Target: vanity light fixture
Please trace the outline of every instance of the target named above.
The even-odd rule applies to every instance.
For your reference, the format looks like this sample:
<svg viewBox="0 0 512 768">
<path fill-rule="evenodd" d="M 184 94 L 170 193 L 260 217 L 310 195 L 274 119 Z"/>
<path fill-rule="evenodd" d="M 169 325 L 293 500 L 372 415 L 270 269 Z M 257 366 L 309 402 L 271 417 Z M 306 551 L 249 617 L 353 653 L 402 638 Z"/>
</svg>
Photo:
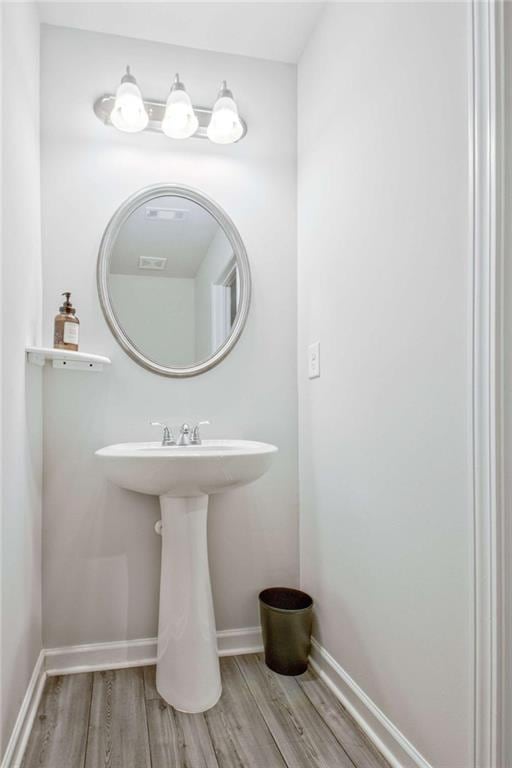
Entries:
<svg viewBox="0 0 512 768">
<path fill-rule="evenodd" d="M 179 74 L 176 74 L 175 79 L 173 83 L 167 100 L 164 117 L 161 126 L 163 132 L 171 138 L 178 139 L 188 138 L 195 133 L 199 125 L 198 119 L 195 113 L 189 96 L 185 89 L 184 84 L 180 81 Z"/>
<path fill-rule="evenodd" d="M 128 65 L 125 74 L 122 78 L 116 92 L 115 101 L 110 117 L 112 124 L 121 131 L 133 133 L 143 131 L 148 124 L 149 118 L 143 101 L 141 92 L 137 85 L 135 77 L 131 73 Z"/>
<path fill-rule="evenodd" d="M 183 83 L 177 74 L 165 102 L 144 98 L 128 66 L 126 73 L 123 77 L 115 95 L 105 94 L 97 99 L 94 104 L 95 115 L 107 126 L 113 126 L 125 132 L 138 132 L 146 130 L 163 133 L 173 139 L 195 138 L 208 139 L 217 144 L 232 144 L 243 138 L 247 132 L 247 126 L 239 112 L 231 91 L 224 80 L 213 108 L 193 105 Z"/>
<path fill-rule="evenodd" d="M 232 93 L 227 87 L 227 82 L 223 81 L 215 103 L 210 121 L 207 130 L 208 137 L 212 142 L 220 144 L 229 144 L 238 141 L 244 133 L 244 129 L 238 113 L 238 109 Z"/>
</svg>

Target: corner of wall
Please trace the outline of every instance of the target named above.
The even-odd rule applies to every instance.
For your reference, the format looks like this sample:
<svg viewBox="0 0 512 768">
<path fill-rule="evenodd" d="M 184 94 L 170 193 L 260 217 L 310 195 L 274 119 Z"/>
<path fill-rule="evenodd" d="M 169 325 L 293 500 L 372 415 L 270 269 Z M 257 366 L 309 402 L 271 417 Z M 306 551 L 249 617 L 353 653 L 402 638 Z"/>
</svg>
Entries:
<svg viewBox="0 0 512 768">
<path fill-rule="evenodd" d="M 0 147 L 2 167 L 1 182 L 1 274 L 2 316 L 1 339 L 1 437 L 2 471 L 0 519 L 2 613 L 1 620 L 1 727 L 0 754 L 4 751 L 17 718 L 42 647 L 41 592 L 42 438 L 42 374 L 26 365 L 25 345 L 40 341 L 42 293 L 41 273 L 39 82 L 39 17 L 36 3 L 3 3 L 0 7 L 2 43 L 0 64 L 2 106 L 9 105 L 9 109 L 2 109 Z M 20 311 L 20 296 L 25 299 Z"/>
</svg>

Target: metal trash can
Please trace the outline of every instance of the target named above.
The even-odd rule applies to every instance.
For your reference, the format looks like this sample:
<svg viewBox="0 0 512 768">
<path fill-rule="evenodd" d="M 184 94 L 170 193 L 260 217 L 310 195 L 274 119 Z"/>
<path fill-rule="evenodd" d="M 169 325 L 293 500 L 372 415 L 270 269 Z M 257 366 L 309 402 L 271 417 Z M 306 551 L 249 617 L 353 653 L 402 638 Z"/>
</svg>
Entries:
<svg viewBox="0 0 512 768">
<path fill-rule="evenodd" d="M 313 600 L 308 594 L 296 589 L 281 587 L 274 587 L 262 591 L 259 595 L 260 616 L 265 653 L 265 663 L 273 671 L 283 675 L 293 676 L 301 674 L 307 670 L 311 641 L 311 635 Z"/>
</svg>

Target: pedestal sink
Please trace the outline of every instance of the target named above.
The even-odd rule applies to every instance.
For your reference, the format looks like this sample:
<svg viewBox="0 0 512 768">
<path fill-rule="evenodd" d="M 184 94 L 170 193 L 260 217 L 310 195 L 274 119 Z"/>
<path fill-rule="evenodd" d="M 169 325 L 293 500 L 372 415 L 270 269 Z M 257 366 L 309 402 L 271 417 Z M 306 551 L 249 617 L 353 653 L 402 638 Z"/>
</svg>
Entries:
<svg viewBox="0 0 512 768">
<path fill-rule="evenodd" d="M 249 441 L 205 440 L 201 445 L 175 446 L 162 446 L 158 443 L 130 443 L 108 446 L 97 451 L 105 475 L 114 483 L 128 490 L 159 496 L 162 516 L 162 554 L 156 684 L 160 695 L 179 711 L 194 713 L 205 711 L 214 705 L 222 694 L 207 549 L 207 512 L 209 495 L 242 486 L 262 476 L 270 466 L 277 448 L 269 444 Z"/>
</svg>

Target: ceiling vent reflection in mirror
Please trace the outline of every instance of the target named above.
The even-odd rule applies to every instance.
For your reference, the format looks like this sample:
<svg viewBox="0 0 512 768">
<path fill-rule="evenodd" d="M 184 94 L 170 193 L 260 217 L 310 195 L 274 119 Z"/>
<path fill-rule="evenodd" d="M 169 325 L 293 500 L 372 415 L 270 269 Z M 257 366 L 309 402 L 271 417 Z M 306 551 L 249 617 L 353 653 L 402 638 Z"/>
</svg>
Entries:
<svg viewBox="0 0 512 768">
<path fill-rule="evenodd" d="M 147 219 L 155 221 L 183 221 L 186 217 L 187 211 L 180 209 L 161 208 L 153 207 L 146 207 L 145 211 Z"/>
<path fill-rule="evenodd" d="M 217 144 L 234 144 L 247 134 L 247 125 L 239 114 L 237 104 L 225 80 L 222 83 L 213 108 L 201 107 L 193 105 L 183 83 L 177 73 L 165 102 L 145 100 L 136 81 L 128 65 L 115 94 L 105 94 L 94 103 L 94 110 L 97 116 L 104 124 L 112 126 L 123 132 L 135 133 L 147 130 L 160 132 L 173 139 L 205 138 Z"/>
<path fill-rule="evenodd" d="M 139 269 L 152 270 L 164 270 L 167 264 L 167 257 L 154 257 L 140 256 L 138 265 Z"/>
</svg>

